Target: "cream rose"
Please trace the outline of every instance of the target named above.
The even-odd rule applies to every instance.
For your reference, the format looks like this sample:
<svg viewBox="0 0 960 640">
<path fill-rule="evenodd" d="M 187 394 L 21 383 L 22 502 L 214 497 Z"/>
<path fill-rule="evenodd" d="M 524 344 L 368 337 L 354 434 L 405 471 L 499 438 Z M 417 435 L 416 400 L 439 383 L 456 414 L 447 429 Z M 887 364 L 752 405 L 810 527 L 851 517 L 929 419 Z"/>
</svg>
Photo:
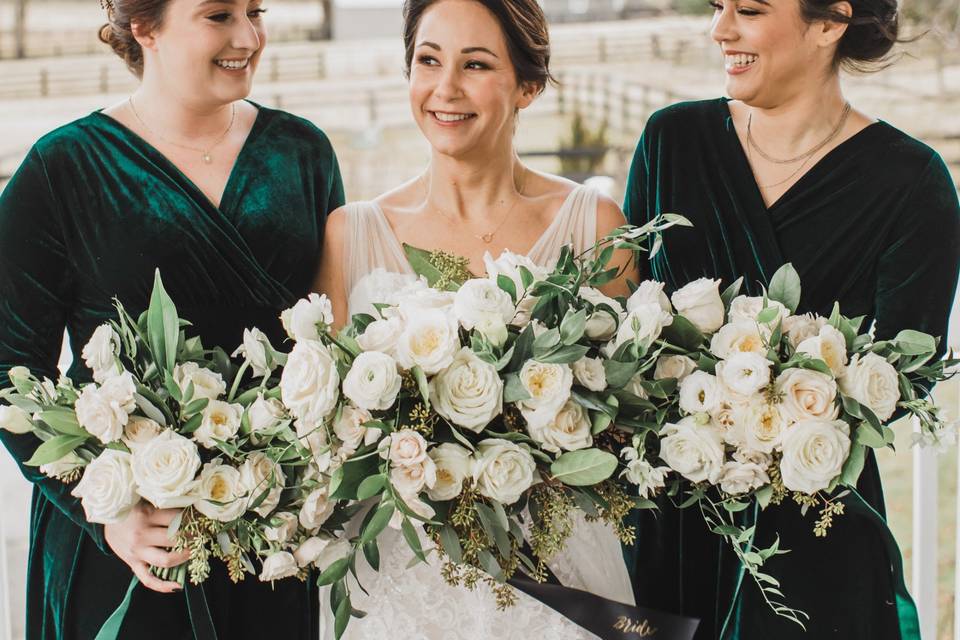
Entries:
<svg viewBox="0 0 960 640">
<path fill-rule="evenodd" d="M 771 482 L 765 468 L 755 463 L 744 463 L 732 461 L 724 464 L 721 472 L 720 481 L 721 490 L 729 495 L 740 495 L 762 487 Z"/>
<path fill-rule="evenodd" d="M 140 498 L 136 492 L 131 463 L 131 454 L 111 449 L 106 449 L 100 455 L 87 465 L 79 482 L 70 494 L 80 499 L 86 519 L 90 522 L 102 524 L 110 524 L 122 521 Z"/>
<path fill-rule="evenodd" d="M 430 450 L 429 455 L 435 464 L 436 472 L 436 479 L 434 485 L 426 491 L 430 500 L 441 501 L 451 500 L 459 495 L 462 491 L 464 480 L 472 475 L 472 460 L 470 452 L 465 448 L 457 444 L 451 443 L 444 443 Z"/>
<path fill-rule="evenodd" d="M 719 358 L 726 359 L 737 353 L 744 353 L 751 352 L 762 356 L 766 354 L 768 350 L 767 342 L 761 334 L 759 324 L 741 321 L 736 321 L 725 325 L 711 337 L 710 346 L 710 352 Z"/>
<path fill-rule="evenodd" d="M 296 343 L 288 357 L 287 365 L 283 369 L 280 380 L 281 400 L 295 418 L 307 427 L 315 427 L 321 424 L 336 406 L 339 396 L 340 378 L 334 358 L 328 349 L 318 341 L 304 340 Z"/>
<path fill-rule="evenodd" d="M 294 555 L 288 552 L 282 551 L 271 554 L 263 562 L 262 571 L 259 577 L 260 581 L 265 582 L 272 581 L 294 576 L 298 573 L 299 567 Z"/>
<path fill-rule="evenodd" d="M 790 316 L 784 320 L 782 328 L 791 345 L 796 348 L 806 339 L 817 336 L 821 328 L 827 324 L 827 319 L 811 313 L 806 314 Z"/>
<path fill-rule="evenodd" d="M 846 340 L 843 334 L 832 326 L 828 324 L 820 328 L 818 335 L 804 340 L 796 347 L 796 351 L 822 361 L 828 366 L 835 377 L 841 377 L 845 370 L 848 358 L 847 353 Z"/>
<path fill-rule="evenodd" d="M 196 484 L 196 475 L 200 467 L 201 462 L 196 444 L 192 441 L 171 430 L 165 430 L 144 446 L 133 452 L 133 476 L 141 496 L 160 509 L 188 507 L 196 501 L 193 490 Z"/>
<path fill-rule="evenodd" d="M 418 465 L 427 459 L 427 442 L 420 433 L 411 429 L 402 429 L 393 433 L 380 444 L 385 447 L 386 455 L 392 464 L 399 466 L 409 466 Z"/>
<path fill-rule="evenodd" d="M 789 423 L 810 419 L 833 420 L 839 415 L 839 407 L 835 401 L 837 396 L 837 383 L 831 376 L 817 371 L 800 368 L 790 368 L 783 372 L 775 381 L 775 389 L 782 398 L 781 412 Z"/>
<path fill-rule="evenodd" d="M 193 384 L 193 392 L 191 400 L 202 398 L 214 400 L 226 393 L 226 384 L 220 374 L 202 367 L 197 362 L 187 362 L 175 366 L 173 375 L 175 383 L 182 393 L 186 392 L 189 386 Z"/>
<path fill-rule="evenodd" d="M 728 318 L 729 317 L 730 322 L 744 322 L 756 324 L 758 315 L 766 308 L 773 308 L 777 310 L 777 316 L 770 324 L 774 326 L 780 321 L 784 321 L 790 314 L 789 310 L 781 303 L 768 298 L 765 302 L 762 296 L 749 297 L 744 295 L 739 295 L 731 301 Z"/>
<path fill-rule="evenodd" d="M 690 416 L 677 423 L 667 423 L 661 433 L 661 441 L 660 456 L 669 467 L 693 482 L 709 482 L 713 485 L 718 481 L 724 461 L 724 451 L 722 437 L 718 430 L 707 426 L 701 426 Z"/>
<path fill-rule="evenodd" d="M 414 498 L 424 489 L 433 487 L 436 481 L 436 466 L 432 459 L 427 457 L 423 462 L 413 465 L 401 465 L 393 466 L 390 472 L 390 483 L 399 494 L 405 498 Z"/>
<path fill-rule="evenodd" d="M 520 382 L 530 397 L 517 403 L 524 418 L 529 425 L 535 428 L 542 426 L 552 421 L 570 396 L 573 380 L 572 368 L 565 364 L 551 364 L 528 360 L 522 367 L 519 373 Z"/>
<path fill-rule="evenodd" d="M 273 349 L 268 337 L 258 328 L 251 329 L 244 329 L 242 345 L 232 354 L 234 357 L 243 356 L 252 366 L 254 377 L 264 377 L 270 374 L 274 366 L 272 355 Z"/>
<path fill-rule="evenodd" d="M 279 401 L 273 398 L 265 398 L 261 392 L 257 398 L 247 409 L 247 417 L 251 432 L 251 442 L 256 445 L 260 444 L 264 441 L 266 433 L 274 429 L 285 417 L 285 408 Z"/>
<path fill-rule="evenodd" d="M 477 433 L 483 430 L 494 418 L 502 413 L 503 383 L 495 366 L 482 360 L 468 347 L 463 347 L 456 355 L 450 365 L 434 377 L 430 382 L 430 395 L 432 404 L 437 413 L 454 424 Z"/>
<path fill-rule="evenodd" d="M 662 333 L 663 328 L 672 324 L 673 318 L 669 313 L 664 311 L 658 304 L 648 304 L 638 305 L 627 314 L 619 326 L 613 346 L 618 347 L 628 341 L 637 340 L 646 345 L 652 344 Z"/>
<path fill-rule="evenodd" d="M 735 428 L 738 432 L 737 443 L 749 449 L 765 453 L 770 453 L 780 448 L 782 434 L 786 427 L 786 423 L 778 407 L 783 405 L 771 405 L 761 398 L 757 398 L 749 402 L 738 406 L 734 410 L 734 416 Z"/>
<path fill-rule="evenodd" d="M 260 452 L 254 452 L 248 456 L 239 469 L 240 481 L 248 496 L 248 504 L 253 504 L 269 487 L 269 492 L 266 497 L 253 511 L 262 517 L 266 517 L 278 505 L 285 483 L 286 479 L 279 464 Z"/>
<path fill-rule="evenodd" d="M 549 274 L 549 270 L 538 265 L 526 256 L 513 253 L 505 250 L 495 261 L 488 251 L 483 257 L 487 277 L 496 282 L 498 275 L 503 275 L 509 278 L 515 283 L 518 299 L 526 295 L 526 289 L 523 284 L 520 269 L 522 267 L 528 270 L 534 278 L 534 282 L 544 280 Z"/>
<path fill-rule="evenodd" d="M 689 414 L 704 413 L 712 413 L 718 409 L 723 398 L 722 388 L 716 377 L 704 371 L 694 371 L 679 384 L 679 408 Z"/>
<path fill-rule="evenodd" d="M 229 442 L 238 433 L 242 419 L 243 407 L 238 404 L 233 404 L 217 400 L 211 400 L 203 410 L 201 424 L 193 434 L 193 439 L 207 449 L 217 449 L 217 441 Z"/>
<path fill-rule="evenodd" d="M 787 430 L 783 439 L 783 455 L 780 466 L 784 486 L 790 490 L 811 494 L 827 488 L 840 473 L 850 451 L 849 425 L 841 420 L 805 420 L 796 423 Z"/>
<path fill-rule="evenodd" d="M 289 337 L 297 342 L 309 340 L 318 340 L 321 333 L 326 333 L 334 322 L 334 318 L 332 305 L 326 295 L 311 293 L 305 298 L 298 300 L 293 307 L 281 312 L 281 322 Z"/>
<path fill-rule="evenodd" d="M 121 439 L 124 444 L 132 451 L 146 444 L 161 433 L 164 429 L 156 422 L 148 418 L 137 416 L 130 416 L 126 425 Z"/>
<path fill-rule="evenodd" d="M 584 357 L 572 364 L 572 373 L 577 383 L 591 391 L 603 391 L 607 386 L 607 381 L 602 359 L 598 358 Z"/>
<path fill-rule="evenodd" d="M 340 442 L 339 454 L 343 457 L 351 455 L 363 445 L 369 445 L 376 442 L 381 433 L 380 429 L 364 427 L 364 424 L 372 420 L 372 416 L 368 411 L 347 405 L 342 408 L 340 416 L 334 423 L 334 433 Z"/>
<path fill-rule="evenodd" d="M 690 357 L 679 355 L 671 355 L 669 356 L 660 356 L 657 360 L 654 372 L 654 379 L 660 380 L 661 379 L 672 378 L 677 379 L 681 383 L 691 374 L 697 370 L 697 364 Z"/>
<path fill-rule="evenodd" d="M 725 309 L 719 291 L 720 280 L 714 280 L 707 278 L 701 278 L 686 285 L 674 293 L 671 298 L 677 313 L 683 316 L 705 333 L 713 333 L 723 325 Z"/>
<path fill-rule="evenodd" d="M 400 318 L 396 316 L 392 316 L 385 319 L 376 320 L 367 325 L 362 334 L 357 337 L 357 342 L 364 351 L 378 351 L 395 357 L 397 341 L 403 329 L 403 324 Z"/>
<path fill-rule="evenodd" d="M 517 444 L 501 439 L 485 439 L 479 443 L 473 471 L 474 479 L 481 495 L 498 501 L 505 505 L 516 503 L 522 494 L 533 484 L 537 466 L 531 455 Z"/>
<path fill-rule="evenodd" d="M 196 489 L 197 500 L 194 506 L 199 512 L 212 519 L 223 522 L 229 522 L 241 517 L 246 510 L 245 490 L 241 483 L 240 472 L 232 466 L 220 463 L 219 459 L 205 464 L 202 469 Z"/>
<path fill-rule="evenodd" d="M 750 352 L 733 354 L 729 359 L 716 363 L 716 376 L 724 386 L 743 400 L 758 392 L 769 384 L 770 380 L 772 363 L 763 356 Z"/>
<path fill-rule="evenodd" d="M 81 355 L 86 365 L 93 373 L 93 378 L 96 382 L 101 384 L 110 378 L 123 372 L 118 359 L 120 348 L 120 339 L 110 324 L 103 324 L 96 329 L 87 343 L 83 348 Z"/>
<path fill-rule="evenodd" d="M 590 287 L 581 287 L 579 291 L 580 297 L 593 305 L 593 311 L 587 320 L 584 332 L 588 338 L 594 340 L 607 341 L 616 334 L 619 320 L 624 311 L 619 302 L 603 294 L 600 290 Z M 609 309 L 596 308 L 605 304 Z"/>
<path fill-rule="evenodd" d="M 293 553 L 299 567 L 304 568 L 315 562 L 321 555 L 330 543 L 330 539 L 313 536 L 302 542 Z"/>
<path fill-rule="evenodd" d="M 839 381 L 841 391 L 846 395 L 853 398 L 873 411 L 881 422 L 889 420 L 893 415 L 900 398 L 897 370 L 883 358 L 873 352 L 862 356 L 858 354 L 853 357 L 844 374 Z"/>
<path fill-rule="evenodd" d="M 271 516 L 271 526 L 264 528 L 264 536 L 267 541 L 283 544 L 291 540 L 297 531 L 299 519 L 296 514 L 289 512 L 281 512 Z"/>
<path fill-rule="evenodd" d="M 639 305 L 646 304 L 658 304 L 666 313 L 672 313 L 673 310 L 669 299 L 663 290 L 665 288 L 663 283 L 651 280 L 647 280 L 640 283 L 638 287 L 630 296 L 627 300 L 627 312 L 634 311 Z"/>
<path fill-rule="evenodd" d="M 0 429 L 16 434 L 25 434 L 33 431 L 33 424 L 30 415 L 18 407 L 11 405 L 0 405 Z"/>
<path fill-rule="evenodd" d="M 86 386 L 81 393 L 75 404 L 77 420 L 81 426 L 105 444 L 120 439 L 130 414 L 136 407 L 134 397 L 136 389 L 132 376 L 128 371 L 123 374 L 109 378 L 99 388 L 94 384 Z"/>
<path fill-rule="evenodd" d="M 312 530 L 318 529 L 332 514 L 337 502 L 329 497 L 328 487 L 320 487 L 311 492 L 306 498 L 299 514 L 299 522 L 305 529 Z"/>
<path fill-rule="evenodd" d="M 402 381 L 395 360 L 389 355 L 375 351 L 366 351 L 359 354 L 354 360 L 343 382 L 343 394 L 358 407 L 367 410 L 385 410 L 391 407 L 395 401 L 400 390 Z"/>
<path fill-rule="evenodd" d="M 471 330 L 479 326 L 487 327 L 505 325 L 511 320 L 515 312 L 514 305 L 510 295 L 498 286 L 495 279 L 481 278 L 473 278 L 463 283 L 454 295 L 453 310 L 455 316 L 463 328 Z"/>
<path fill-rule="evenodd" d="M 400 364 L 404 369 L 411 369 L 418 365 L 427 375 L 434 375 L 451 364 L 455 355 L 461 347 L 457 325 L 451 315 L 443 311 L 434 309 L 426 309 L 418 312 L 415 316 L 406 319 L 406 325 L 398 340 L 397 357 Z"/>
<path fill-rule="evenodd" d="M 569 399 L 563 406 L 552 421 L 542 425 L 527 425 L 527 431 L 532 439 L 542 445 L 543 449 L 551 452 L 558 453 L 562 450 L 570 451 L 587 448 L 592 445 L 591 422 L 587 412 L 579 403 Z"/>
</svg>

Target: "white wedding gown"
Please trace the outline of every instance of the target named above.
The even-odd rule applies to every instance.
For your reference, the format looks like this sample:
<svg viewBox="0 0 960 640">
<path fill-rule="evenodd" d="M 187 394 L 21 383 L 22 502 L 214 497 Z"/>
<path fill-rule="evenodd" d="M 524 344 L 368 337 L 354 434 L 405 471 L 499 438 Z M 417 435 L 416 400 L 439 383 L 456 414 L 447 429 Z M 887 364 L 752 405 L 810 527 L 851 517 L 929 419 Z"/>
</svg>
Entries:
<svg viewBox="0 0 960 640">
<path fill-rule="evenodd" d="M 518 604 L 500 612 L 488 587 L 481 584 L 474 591 L 448 585 L 440 575 L 438 553 L 428 554 L 429 563 L 408 568 L 412 555 L 400 532 L 389 528 L 380 536 L 380 572 L 375 572 L 358 556 L 358 574 L 368 596 L 354 584 L 351 588 L 353 607 L 367 612 L 366 618 L 350 620 L 344 638 L 351 640 L 386 638 L 393 640 L 501 640 L 524 638 L 549 638 L 553 640 L 593 640 L 597 637 L 537 600 L 517 590 Z M 349 313 L 373 312 L 372 302 L 384 302 L 415 277 L 400 245 L 380 207 L 374 202 L 358 202 L 347 205 L 345 290 L 349 292 Z M 548 564 L 562 584 L 628 604 L 634 604 L 632 589 L 617 537 L 607 524 L 586 522 L 578 510 L 574 518 L 575 527 L 565 550 Z M 591 249 L 596 239 L 597 191 L 581 185 L 570 193 L 555 218 L 528 255 L 537 264 L 553 267 L 563 244 L 572 242 L 577 253 Z M 333 620 L 326 588 L 321 596 L 321 639 L 333 640 Z"/>
</svg>

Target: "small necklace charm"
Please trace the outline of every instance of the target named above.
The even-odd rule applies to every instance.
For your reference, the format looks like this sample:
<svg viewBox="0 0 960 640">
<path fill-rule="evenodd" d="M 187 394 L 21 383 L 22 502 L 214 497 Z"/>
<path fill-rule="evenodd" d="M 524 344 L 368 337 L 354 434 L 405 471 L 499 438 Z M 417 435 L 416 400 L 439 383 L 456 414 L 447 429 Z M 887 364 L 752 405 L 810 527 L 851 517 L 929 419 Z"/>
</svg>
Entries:
<svg viewBox="0 0 960 640">
<path fill-rule="evenodd" d="M 489 244 L 491 243 L 493 238 L 493 234 L 489 233 L 486 233 L 482 235 L 481 234 L 480 238 L 484 243 Z"/>
<path fill-rule="evenodd" d="M 205 164 L 210 164 L 212 163 L 212 159 L 209 153 L 205 151 L 202 155 L 202 159 Z"/>
</svg>

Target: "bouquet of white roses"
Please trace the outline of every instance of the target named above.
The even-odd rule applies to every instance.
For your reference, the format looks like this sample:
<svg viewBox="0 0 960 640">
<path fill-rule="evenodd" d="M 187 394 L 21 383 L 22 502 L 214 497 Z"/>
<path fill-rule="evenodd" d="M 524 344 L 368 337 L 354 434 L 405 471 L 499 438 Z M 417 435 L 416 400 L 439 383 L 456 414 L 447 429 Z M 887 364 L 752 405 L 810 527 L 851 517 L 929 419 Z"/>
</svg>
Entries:
<svg viewBox="0 0 960 640">
<path fill-rule="evenodd" d="M 918 418 L 926 441 L 939 441 L 948 426 L 927 394 L 933 383 L 945 379 L 956 360 L 936 361 L 937 339 L 926 334 L 906 329 L 890 340 L 875 340 L 861 330 L 863 318 L 846 319 L 836 305 L 829 319 L 814 314 L 794 315 L 800 300 L 800 279 L 790 264 L 777 271 L 763 297 L 739 296 L 740 280 L 721 294 L 718 280 L 700 279 L 674 292 L 672 308 L 664 295 L 663 306 L 672 316 L 668 330 L 655 340 L 662 351 L 650 380 L 667 379 L 678 382 L 678 391 L 664 404 L 660 432 L 635 439 L 631 458 L 655 453 L 673 472 L 667 482 L 669 495 L 684 498 L 680 507 L 699 506 L 711 530 L 727 539 L 776 612 L 802 624 L 804 613 L 778 601 L 782 598 L 777 581 L 760 570 L 765 560 L 781 551 L 777 544 L 760 550 L 753 546 L 754 527 L 742 524 L 735 515 L 756 504 L 762 509 L 791 497 L 804 510 L 819 509 L 813 533 L 825 537 L 834 518 L 843 514 L 847 498 L 857 500 L 856 483 L 864 467 L 866 449 L 892 446 L 895 436 L 889 425 L 898 410 Z"/>
<path fill-rule="evenodd" d="M 154 570 L 165 579 L 200 583 L 209 575 L 211 556 L 226 562 L 232 580 L 240 581 L 246 573 L 257 573 L 253 561 L 258 559 L 260 580 L 307 575 L 307 565 L 321 557 L 331 537 L 319 531 L 333 507 L 315 492 L 321 476 L 294 432 L 276 391 L 266 388 L 272 370 L 284 361 L 261 332 L 247 330 L 240 352 L 246 359 L 238 368 L 221 349 L 205 350 L 198 338 L 186 338 L 184 329 L 189 323 L 180 319 L 157 274 L 149 309 L 136 321 L 117 302 L 118 320 L 99 327 L 81 353 L 95 382 L 78 387 L 69 378 L 39 380 L 21 366 L 9 371 L 13 387 L 0 392 L 0 428 L 20 433 L 34 433 L 43 441 L 27 464 L 38 466 L 44 474 L 72 484 L 89 522 L 106 524 L 121 521 L 141 499 L 156 507 L 184 509 L 171 527 L 176 550 L 189 549 L 190 563 L 171 570 Z M 239 394 L 241 380 L 250 366 L 263 383 Z"/>
</svg>

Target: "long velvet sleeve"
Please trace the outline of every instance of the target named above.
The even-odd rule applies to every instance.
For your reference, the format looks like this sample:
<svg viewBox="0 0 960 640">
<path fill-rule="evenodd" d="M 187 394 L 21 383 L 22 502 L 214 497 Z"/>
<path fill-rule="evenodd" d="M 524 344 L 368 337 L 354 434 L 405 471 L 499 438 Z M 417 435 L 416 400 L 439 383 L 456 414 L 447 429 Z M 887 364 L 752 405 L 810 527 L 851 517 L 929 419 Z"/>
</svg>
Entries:
<svg viewBox="0 0 960 640">
<path fill-rule="evenodd" d="M 346 201 L 344 188 L 339 164 L 334 150 L 331 145 L 329 151 L 330 159 L 328 165 L 329 169 L 328 173 L 322 177 L 328 181 L 328 198 L 325 211 L 323 213 L 324 217 L 338 208 L 344 205 Z"/>
<path fill-rule="evenodd" d="M 640 226 L 646 223 L 655 212 L 651 211 L 647 201 L 647 183 L 649 179 L 649 165 L 647 157 L 647 149 L 648 135 L 646 131 L 641 137 L 636 148 L 628 175 L 623 204 L 623 213 L 630 224 Z M 641 280 L 650 279 L 652 271 L 647 256 L 643 255 L 638 261 L 638 265 Z"/>
<path fill-rule="evenodd" d="M 27 366 L 36 376 L 57 379 L 56 367 L 64 329 L 71 305 L 71 268 L 67 257 L 61 223 L 62 211 L 53 195 L 42 156 L 34 147 L 0 196 L 0 387 L 9 386 L 8 371 L 16 365 Z M 36 467 L 24 465 L 42 441 L 32 434 L 18 435 L 0 429 L 0 440 L 13 456 L 25 477 L 40 488 L 46 498 L 91 536 L 102 550 L 106 550 L 102 527 L 86 521 L 79 499 L 70 495 L 71 486 L 46 476 Z"/>
<path fill-rule="evenodd" d="M 941 339 L 939 356 L 945 352 L 950 312 L 956 289 L 960 264 L 960 204 L 949 172 L 939 154 L 933 154 L 925 170 L 915 185 L 890 239 L 878 262 L 878 277 L 875 302 L 876 313 L 875 330 L 877 338 L 886 339 L 907 328 L 923 331 Z"/>
</svg>

